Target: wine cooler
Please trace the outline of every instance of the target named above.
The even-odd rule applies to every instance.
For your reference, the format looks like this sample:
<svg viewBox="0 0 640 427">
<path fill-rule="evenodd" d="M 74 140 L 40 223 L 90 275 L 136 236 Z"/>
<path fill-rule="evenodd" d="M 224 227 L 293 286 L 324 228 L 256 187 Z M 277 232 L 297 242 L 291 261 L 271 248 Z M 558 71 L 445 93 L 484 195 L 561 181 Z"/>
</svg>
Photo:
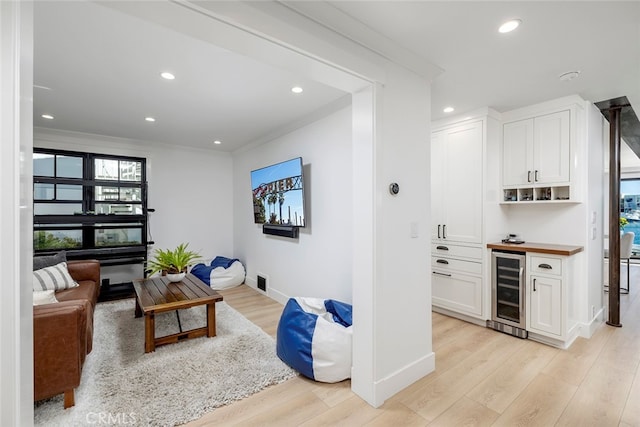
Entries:
<svg viewBox="0 0 640 427">
<path fill-rule="evenodd" d="M 492 319 L 487 322 L 487 326 L 502 332 L 522 338 L 527 338 L 525 318 L 525 255 L 520 253 L 503 252 L 493 250 L 492 255 Z"/>
</svg>

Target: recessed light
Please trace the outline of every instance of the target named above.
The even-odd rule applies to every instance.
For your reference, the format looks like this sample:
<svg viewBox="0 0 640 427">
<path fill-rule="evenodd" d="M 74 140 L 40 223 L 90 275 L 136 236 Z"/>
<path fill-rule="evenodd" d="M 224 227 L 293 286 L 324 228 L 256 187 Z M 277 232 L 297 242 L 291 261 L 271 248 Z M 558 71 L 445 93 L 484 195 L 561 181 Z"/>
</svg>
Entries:
<svg viewBox="0 0 640 427">
<path fill-rule="evenodd" d="M 575 79 L 580 73 L 580 71 L 570 71 L 562 74 L 558 77 L 561 81 L 569 81 Z"/>
<path fill-rule="evenodd" d="M 444 113 L 450 113 L 454 111 L 454 108 L 449 106 L 447 108 L 446 106 L 443 110 Z"/>
<path fill-rule="evenodd" d="M 55 117 L 49 114 L 42 114 L 41 117 L 45 119 L 51 120 L 55 119 L 53 118 Z"/>
<path fill-rule="evenodd" d="M 303 89 L 301 87 L 297 86 L 291 88 L 291 92 L 296 93 L 294 94 L 299 94 L 303 92 Z"/>
<path fill-rule="evenodd" d="M 215 140 L 214 139 L 213 144 L 218 145 L 220 145 L 222 142 L 219 140 Z"/>
<path fill-rule="evenodd" d="M 501 25 L 498 30 L 501 33 L 507 33 L 512 31 L 516 29 L 523 22 L 519 19 L 514 19 L 506 22 Z"/>
<path fill-rule="evenodd" d="M 173 80 L 175 79 L 175 75 L 169 72 L 163 72 L 160 74 L 162 78 L 169 80 Z"/>
<path fill-rule="evenodd" d="M 156 120 L 155 118 L 151 117 L 145 117 L 145 120 L 148 122 L 155 122 Z"/>
</svg>

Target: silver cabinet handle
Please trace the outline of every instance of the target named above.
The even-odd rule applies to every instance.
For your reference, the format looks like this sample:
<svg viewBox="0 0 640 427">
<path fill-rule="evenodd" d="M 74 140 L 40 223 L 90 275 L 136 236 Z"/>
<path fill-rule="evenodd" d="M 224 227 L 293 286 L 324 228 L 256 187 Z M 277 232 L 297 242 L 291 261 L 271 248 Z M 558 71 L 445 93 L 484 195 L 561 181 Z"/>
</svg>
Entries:
<svg viewBox="0 0 640 427">
<path fill-rule="evenodd" d="M 438 224 L 438 234 L 437 232 L 438 238 L 441 238 L 440 234 L 440 230 L 441 226 L 442 225 Z"/>
<path fill-rule="evenodd" d="M 432 273 L 436 275 L 444 276 L 447 277 L 451 277 L 452 275 L 450 274 L 442 273 L 434 271 Z"/>
<path fill-rule="evenodd" d="M 539 264 L 539 268 L 551 270 L 552 268 L 552 266 L 548 264 L 544 263 L 543 264 Z"/>
<path fill-rule="evenodd" d="M 533 292 L 536 292 L 536 280 L 534 277 L 533 282 Z"/>
<path fill-rule="evenodd" d="M 527 182 L 531 182 L 531 171 L 528 171 L 527 173 L 528 175 L 527 174 L 528 179 L 527 177 Z"/>
<path fill-rule="evenodd" d="M 446 239 L 446 225 L 447 224 L 443 225 L 443 238 Z"/>
<path fill-rule="evenodd" d="M 535 182 L 538 182 L 538 175 L 539 171 L 537 170 L 535 170 L 534 179 Z"/>
<path fill-rule="evenodd" d="M 437 246 L 436 248 L 437 250 L 441 250 L 448 251 L 449 249 L 448 247 L 444 246 Z"/>
<path fill-rule="evenodd" d="M 440 264 L 447 264 L 448 266 L 449 262 L 446 260 L 442 259 L 438 259 L 436 262 Z"/>
</svg>

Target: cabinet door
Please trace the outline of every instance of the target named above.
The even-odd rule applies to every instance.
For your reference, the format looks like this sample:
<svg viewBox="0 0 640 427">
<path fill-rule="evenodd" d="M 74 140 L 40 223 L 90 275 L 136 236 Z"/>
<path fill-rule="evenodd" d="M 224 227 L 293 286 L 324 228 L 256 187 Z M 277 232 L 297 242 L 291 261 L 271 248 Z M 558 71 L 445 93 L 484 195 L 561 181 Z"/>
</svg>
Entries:
<svg viewBox="0 0 640 427">
<path fill-rule="evenodd" d="M 476 317 L 482 316 L 482 281 L 479 276 L 469 275 L 452 272 L 445 272 L 432 269 L 432 305 L 454 311 L 459 313 Z"/>
<path fill-rule="evenodd" d="M 446 221 L 443 232 L 445 240 L 455 242 L 482 243 L 483 203 L 483 123 L 479 121 L 459 126 L 447 131 L 446 146 L 446 164 L 444 172 L 444 191 L 442 195 Z"/>
<path fill-rule="evenodd" d="M 446 133 L 442 131 L 432 133 L 431 140 L 431 235 L 432 239 L 442 239 L 442 227 L 445 221 L 444 214 L 443 198 L 444 190 L 444 175 L 446 156 L 444 149 L 446 141 Z"/>
<path fill-rule="evenodd" d="M 543 276 L 531 275 L 530 279 L 528 297 L 529 298 L 527 318 L 527 330 L 549 336 L 561 337 L 562 333 L 562 294 L 561 290 L 562 282 L 560 279 L 556 279 Z"/>
<path fill-rule="evenodd" d="M 534 121 L 534 177 L 536 184 L 544 184 L 565 183 L 569 182 L 570 178 L 570 113 L 568 110 L 543 116 L 536 117 Z"/>
<path fill-rule="evenodd" d="M 534 178 L 532 175 L 534 171 L 533 161 L 534 157 L 533 149 L 534 133 L 534 123 L 533 119 L 528 119 L 504 124 L 503 129 L 503 184 L 505 187 L 523 185 L 532 183 Z"/>
</svg>

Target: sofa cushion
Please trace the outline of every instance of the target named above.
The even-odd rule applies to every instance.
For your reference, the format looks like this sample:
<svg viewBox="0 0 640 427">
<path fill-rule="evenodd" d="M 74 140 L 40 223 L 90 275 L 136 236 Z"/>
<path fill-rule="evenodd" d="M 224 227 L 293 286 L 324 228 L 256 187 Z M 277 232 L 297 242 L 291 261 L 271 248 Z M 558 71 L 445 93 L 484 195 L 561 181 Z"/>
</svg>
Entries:
<svg viewBox="0 0 640 427">
<path fill-rule="evenodd" d="M 54 295 L 55 291 L 53 290 L 46 290 L 42 291 L 33 291 L 33 306 L 53 303 L 57 303 L 58 301 Z"/>
<path fill-rule="evenodd" d="M 41 256 L 35 256 L 33 259 L 33 271 L 56 265 L 62 262 L 66 262 L 67 260 L 65 251 L 61 251 L 53 255 Z"/>
<path fill-rule="evenodd" d="M 81 281 L 76 282 L 80 285 L 73 288 L 57 291 L 55 294 L 59 302 L 65 301 L 78 300 L 89 300 L 94 306 L 94 303 L 97 299 L 98 290 L 98 286 L 94 282 L 90 281 Z"/>
<path fill-rule="evenodd" d="M 73 288 L 78 286 L 78 284 L 71 276 L 68 271 L 66 262 L 62 262 L 56 265 L 37 270 L 33 272 L 33 290 L 57 290 Z"/>
</svg>

